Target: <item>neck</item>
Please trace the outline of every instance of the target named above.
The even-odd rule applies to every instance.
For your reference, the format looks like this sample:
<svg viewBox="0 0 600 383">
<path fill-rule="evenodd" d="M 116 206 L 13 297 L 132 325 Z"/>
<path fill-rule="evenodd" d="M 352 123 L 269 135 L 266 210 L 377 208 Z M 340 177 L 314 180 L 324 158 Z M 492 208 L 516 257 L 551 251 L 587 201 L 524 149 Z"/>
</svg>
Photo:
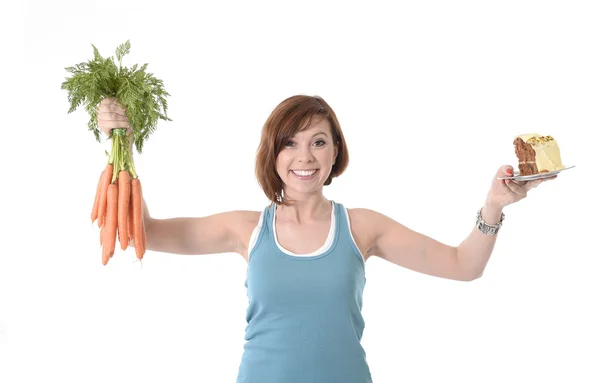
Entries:
<svg viewBox="0 0 600 383">
<path fill-rule="evenodd" d="M 296 201 L 292 205 L 288 206 L 281 205 L 277 207 L 277 219 L 298 224 L 330 218 L 331 212 L 331 201 L 327 200 L 322 194 L 317 195 L 303 197 L 295 196 L 296 197 L 288 196 L 291 199 Z"/>
</svg>

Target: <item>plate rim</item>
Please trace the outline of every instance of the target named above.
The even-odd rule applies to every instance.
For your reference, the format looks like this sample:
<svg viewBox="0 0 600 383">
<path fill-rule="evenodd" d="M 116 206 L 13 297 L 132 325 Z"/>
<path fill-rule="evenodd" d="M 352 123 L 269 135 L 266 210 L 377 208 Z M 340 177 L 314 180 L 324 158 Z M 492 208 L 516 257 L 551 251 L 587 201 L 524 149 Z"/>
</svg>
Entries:
<svg viewBox="0 0 600 383">
<path fill-rule="evenodd" d="M 502 180 L 532 180 L 546 178 L 559 173 L 564 170 L 570 169 L 574 167 L 575 167 L 575 165 L 571 165 L 551 172 L 541 173 L 536 174 L 532 175 L 528 175 L 522 176 L 518 175 L 518 173 L 512 176 L 504 177 L 497 177 L 497 179 Z"/>
</svg>

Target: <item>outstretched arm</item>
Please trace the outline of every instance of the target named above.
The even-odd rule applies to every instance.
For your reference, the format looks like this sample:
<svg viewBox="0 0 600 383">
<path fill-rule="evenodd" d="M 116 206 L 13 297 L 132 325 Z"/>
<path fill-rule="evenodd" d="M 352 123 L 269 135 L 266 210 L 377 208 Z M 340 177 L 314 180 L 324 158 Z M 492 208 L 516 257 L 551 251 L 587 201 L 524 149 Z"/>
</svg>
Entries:
<svg viewBox="0 0 600 383">
<path fill-rule="evenodd" d="M 444 278 L 465 281 L 471 281 L 481 276 L 492 253 L 497 236 L 484 234 L 476 226 L 462 243 L 457 247 L 446 245 L 423 234 L 414 231 L 384 215 L 367 209 L 355 209 L 360 220 L 364 222 L 369 222 L 369 255 L 375 255 L 395 264 L 423 273 Z M 526 197 L 528 191 L 545 180 L 552 179 L 556 176 L 542 180 L 523 182 L 506 182 L 496 178 L 505 175 L 512 174 L 512 166 L 503 166 L 498 170 L 481 211 L 482 219 L 488 224 L 493 225 L 500 221 L 503 208 Z"/>
</svg>

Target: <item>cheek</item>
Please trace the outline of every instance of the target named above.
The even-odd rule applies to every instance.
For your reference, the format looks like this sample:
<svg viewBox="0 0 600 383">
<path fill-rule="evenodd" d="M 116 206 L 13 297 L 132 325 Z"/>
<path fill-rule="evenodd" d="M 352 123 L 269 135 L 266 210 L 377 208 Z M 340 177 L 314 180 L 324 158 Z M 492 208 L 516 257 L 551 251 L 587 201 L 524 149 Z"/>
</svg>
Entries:
<svg viewBox="0 0 600 383">
<path fill-rule="evenodd" d="M 332 162 L 334 153 L 333 151 L 322 151 L 324 152 L 319 155 L 319 160 L 321 163 L 325 163 Z"/>
<path fill-rule="evenodd" d="M 293 160 L 292 159 L 291 156 L 284 151 L 282 151 L 276 158 L 276 162 L 277 166 L 287 166 L 289 161 Z"/>
<path fill-rule="evenodd" d="M 281 156 L 281 155 L 276 158 L 276 164 L 275 162 L 276 170 L 279 172 L 285 172 L 287 166 L 285 156 Z"/>
</svg>

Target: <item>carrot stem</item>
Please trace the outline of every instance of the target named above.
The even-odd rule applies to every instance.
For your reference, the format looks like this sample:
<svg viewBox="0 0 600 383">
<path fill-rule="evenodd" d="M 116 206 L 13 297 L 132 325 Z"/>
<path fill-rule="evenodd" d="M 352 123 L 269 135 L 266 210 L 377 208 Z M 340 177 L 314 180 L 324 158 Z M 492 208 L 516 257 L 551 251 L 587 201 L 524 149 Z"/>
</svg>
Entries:
<svg viewBox="0 0 600 383">
<path fill-rule="evenodd" d="M 115 183 L 118 178 L 119 174 L 123 169 L 129 172 L 131 178 L 137 178 L 137 174 L 134 166 L 132 152 L 130 146 L 130 135 L 127 134 L 126 128 L 111 129 L 111 134 L 112 144 L 111 153 L 109 157 L 109 163 L 113 164 L 114 168 L 111 183 Z"/>
</svg>

